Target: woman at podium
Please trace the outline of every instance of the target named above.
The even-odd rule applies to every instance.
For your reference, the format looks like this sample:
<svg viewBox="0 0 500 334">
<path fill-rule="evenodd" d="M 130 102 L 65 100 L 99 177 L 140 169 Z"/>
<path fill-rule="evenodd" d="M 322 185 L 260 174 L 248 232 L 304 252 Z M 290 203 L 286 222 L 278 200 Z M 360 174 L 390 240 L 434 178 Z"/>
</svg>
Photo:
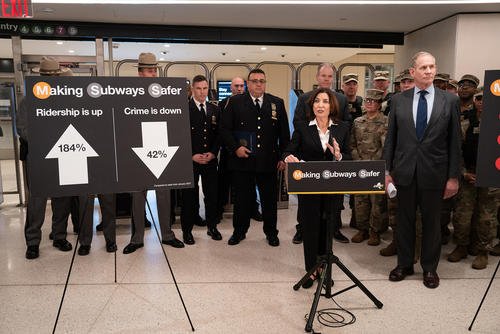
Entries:
<svg viewBox="0 0 500 334">
<path fill-rule="evenodd" d="M 284 154 L 284 162 L 313 161 L 331 161 L 350 160 L 349 139 L 349 124 L 341 120 L 339 113 L 339 105 L 337 99 L 329 88 L 319 88 L 313 92 L 308 102 L 310 107 L 306 114 L 307 120 L 297 125 L 294 131 L 291 141 Z M 318 256 L 325 255 L 327 251 L 326 247 L 327 225 L 334 229 L 334 233 L 339 233 L 340 224 L 337 220 L 335 213 L 343 203 L 343 195 L 335 195 L 319 194 L 317 195 L 298 195 L 298 219 L 303 228 L 303 242 L 305 265 L 305 271 L 311 270 L 315 264 Z M 301 287 L 310 289 L 319 273 L 314 273 Z"/>
</svg>

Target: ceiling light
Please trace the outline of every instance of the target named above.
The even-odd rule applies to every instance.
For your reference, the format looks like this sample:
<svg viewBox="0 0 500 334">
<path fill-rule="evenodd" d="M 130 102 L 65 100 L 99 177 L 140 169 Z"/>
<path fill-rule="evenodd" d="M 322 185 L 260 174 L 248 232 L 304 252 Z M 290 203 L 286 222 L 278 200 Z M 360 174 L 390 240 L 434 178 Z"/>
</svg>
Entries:
<svg viewBox="0 0 500 334">
<path fill-rule="evenodd" d="M 164 44 L 164 47 L 169 48 L 170 46 L 170 44 Z"/>
<path fill-rule="evenodd" d="M 164 61 L 166 59 L 164 58 L 159 58 L 160 61 Z"/>
<path fill-rule="evenodd" d="M 267 47 L 262 47 L 259 49 L 263 51 L 267 50 Z"/>
<path fill-rule="evenodd" d="M 74 53 L 76 51 L 72 50 L 68 50 L 69 53 Z"/>
<path fill-rule="evenodd" d="M 236 62 L 240 62 L 242 60 L 238 59 L 235 59 Z"/>
<path fill-rule="evenodd" d="M 63 45 L 63 41 L 57 41 L 56 44 L 59 45 Z"/>
</svg>

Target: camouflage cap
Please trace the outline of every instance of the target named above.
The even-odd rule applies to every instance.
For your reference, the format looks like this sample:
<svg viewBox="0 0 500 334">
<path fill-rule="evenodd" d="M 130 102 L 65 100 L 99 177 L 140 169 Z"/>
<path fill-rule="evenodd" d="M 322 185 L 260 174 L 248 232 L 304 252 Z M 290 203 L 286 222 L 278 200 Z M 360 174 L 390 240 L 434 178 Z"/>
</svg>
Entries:
<svg viewBox="0 0 500 334">
<path fill-rule="evenodd" d="M 389 71 L 375 71 L 374 74 L 374 79 L 372 80 L 389 80 L 389 75 L 390 75 Z"/>
<path fill-rule="evenodd" d="M 455 88 L 456 89 L 458 89 L 458 82 L 456 80 L 452 79 L 451 78 L 448 82 L 448 86 L 449 85 Z"/>
<path fill-rule="evenodd" d="M 367 89 L 366 92 L 366 96 L 364 96 L 368 99 L 371 99 L 381 101 L 383 98 L 384 91 L 376 89 Z"/>
<path fill-rule="evenodd" d="M 438 80 L 448 82 L 450 79 L 450 75 L 446 73 L 439 73 L 435 75 L 434 80 Z"/>
<path fill-rule="evenodd" d="M 157 62 L 156 57 L 153 53 L 141 53 L 138 60 L 138 64 L 134 65 L 135 67 L 142 68 L 156 68 L 160 67 Z"/>
<path fill-rule="evenodd" d="M 476 90 L 476 94 L 475 92 L 474 97 L 483 96 L 483 86 L 478 87 Z"/>
<path fill-rule="evenodd" d="M 411 77 L 409 69 L 406 69 L 401 72 L 400 73 L 401 80 L 414 80 L 412 76 Z"/>
<path fill-rule="evenodd" d="M 401 77 L 402 76 L 398 75 L 394 78 L 393 83 L 393 84 L 397 84 L 401 82 Z"/>
<path fill-rule="evenodd" d="M 356 81 L 354 82 L 358 83 L 358 75 L 354 73 L 349 73 L 345 75 L 342 78 L 344 84 L 349 82 L 352 81 Z"/>
<path fill-rule="evenodd" d="M 465 81 L 468 81 L 473 83 L 477 87 L 479 84 L 480 80 L 475 76 L 471 74 L 466 74 L 462 76 L 458 83 L 459 84 Z"/>
</svg>

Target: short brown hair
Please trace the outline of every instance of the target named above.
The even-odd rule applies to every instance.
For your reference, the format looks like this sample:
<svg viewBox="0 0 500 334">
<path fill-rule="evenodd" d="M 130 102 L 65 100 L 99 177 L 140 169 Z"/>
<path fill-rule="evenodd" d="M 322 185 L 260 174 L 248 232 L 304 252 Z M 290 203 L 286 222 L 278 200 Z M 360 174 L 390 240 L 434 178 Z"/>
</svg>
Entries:
<svg viewBox="0 0 500 334">
<path fill-rule="evenodd" d="M 336 123 L 340 122 L 339 113 L 339 104 L 337 99 L 335 95 L 330 88 L 319 88 L 314 90 L 311 96 L 308 101 L 309 108 L 306 112 L 306 118 L 310 121 L 314 119 L 315 117 L 313 110 L 313 106 L 315 98 L 321 93 L 325 93 L 329 96 L 330 111 L 329 116 L 332 121 Z"/>
</svg>

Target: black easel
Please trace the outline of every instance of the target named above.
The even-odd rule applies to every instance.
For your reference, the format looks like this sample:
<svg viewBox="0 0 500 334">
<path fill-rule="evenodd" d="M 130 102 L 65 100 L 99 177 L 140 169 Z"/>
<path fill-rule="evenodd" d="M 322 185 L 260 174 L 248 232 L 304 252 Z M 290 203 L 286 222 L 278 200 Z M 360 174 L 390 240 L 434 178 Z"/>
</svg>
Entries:
<svg viewBox="0 0 500 334">
<path fill-rule="evenodd" d="M 314 319 L 320 297 L 331 298 L 349 290 L 355 287 L 359 287 L 374 303 L 379 309 L 383 307 L 383 304 L 359 281 L 355 275 L 351 273 L 347 267 L 342 263 L 338 257 L 334 255 L 332 248 L 332 226 L 331 222 L 327 222 L 326 232 L 327 232 L 326 244 L 327 254 L 318 258 L 318 262 L 293 286 L 293 290 L 298 290 L 310 277 L 314 273 L 319 269 L 321 270 L 321 274 L 307 321 L 305 328 L 305 332 L 311 332 Z M 331 292 L 333 282 L 331 278 L 332 264 L 334 264 L 346 274 L 354 284 L 333 294 Z M 323 286 L 325 286 L 325 293 L 321 294 Z"/>
<path fill-rule="evenodd" d="M 191 320 L 185 304 L 179 288 L 172 268 L 168 259 L 165 249 L 162 244 L 162 241 L 160 235 L 158 231 L 157 223 L 154 218 L 151 208 L 147 199 L 147 190 L 146 190 L 142 192 L 144 196 L 146 204 L 152 220 L 152 224 L 154 227 L 156 235 L 168 266 L 170 272 L 172 277 L 178 294 L 189 322 L 192 331 L 194 332 L 195 330 Z M 171 217 L 167 217 L 168 220 Z"/>
<path fill-rule="evenodd" d="M 496 268 L 493 274 L 486 290 L 480 303 L 473 319 L 468 329 L 470 332 L 480 310 L 485 299 L 487 295 L 498 270 L 500 265 L 500 257 L 496 267 Z"/>
</svg>

